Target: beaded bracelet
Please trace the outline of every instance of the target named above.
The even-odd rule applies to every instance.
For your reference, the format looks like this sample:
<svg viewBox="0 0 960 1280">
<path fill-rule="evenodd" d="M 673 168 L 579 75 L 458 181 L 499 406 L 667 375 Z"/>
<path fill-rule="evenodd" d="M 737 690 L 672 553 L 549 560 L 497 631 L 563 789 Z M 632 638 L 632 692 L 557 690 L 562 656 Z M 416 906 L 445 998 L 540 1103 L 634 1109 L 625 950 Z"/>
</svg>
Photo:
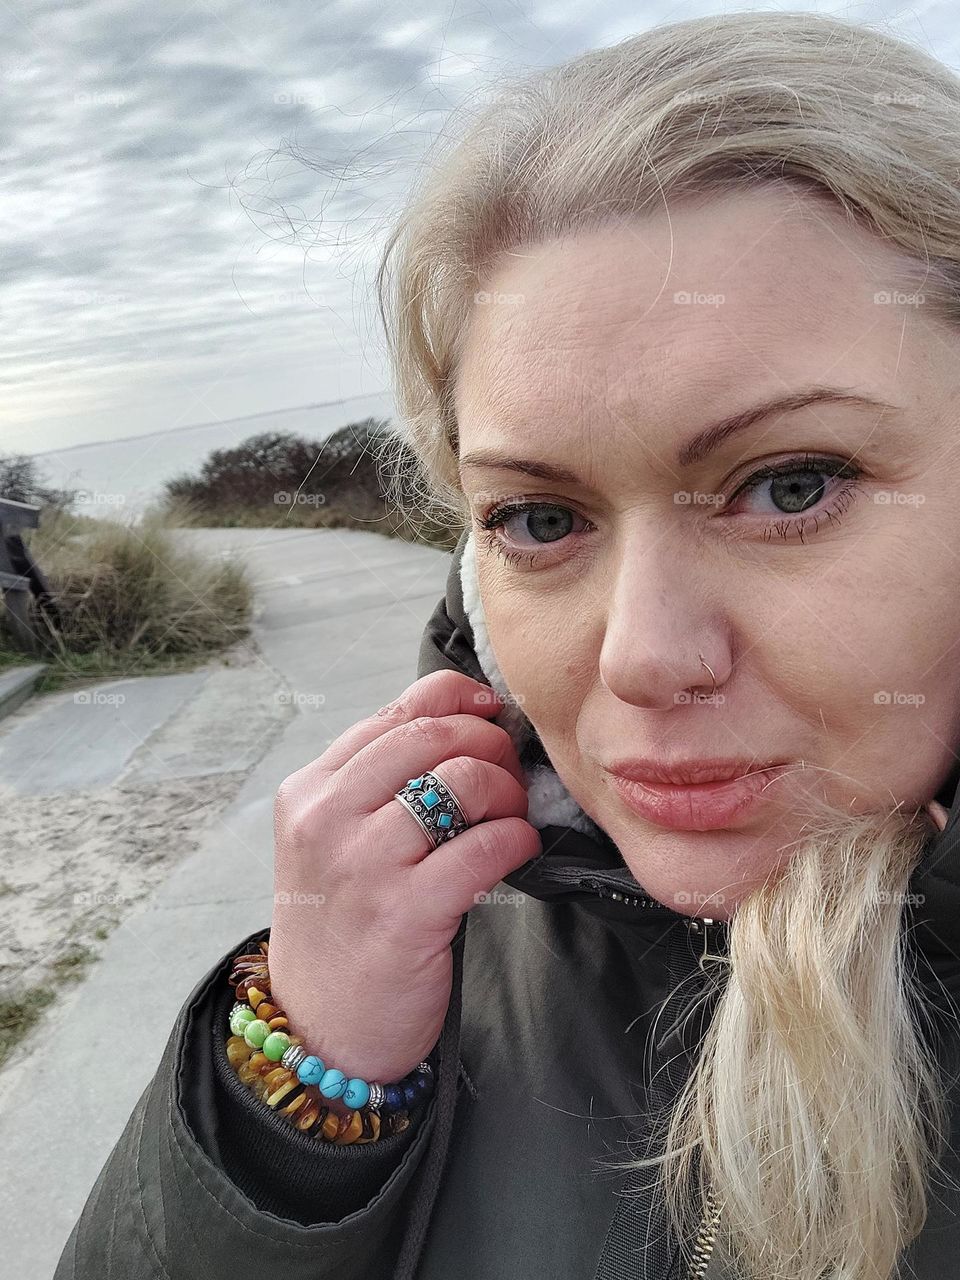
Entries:
<svg viewBox="0 0 960 1280">
<path fill-rule="evenodd" d="M 230 1038 L 226 1042 L 226 1056 L 243 1083 L 272 1108 L 277 1108 L 297 1128 L 323 1140 L 343 1145 L 369 1142 L 404 1131 L 409 1125 L 408 1109 L 431 1095 L 438 1048 L 401 1080 L 391 1084 L 369 1083 L 357 1077 L 348 1079 L 342 1071 L 326 1067 L 322 1059 L 305 1051 L 302 1038 L 292 1033 L 284 1011 L 272 1003 L 268 962 L 269 941 L 259 942 L 260 952 L 235 956 L 229 981 L 238 999 L 229 1013 Z M 324 1099 L 340 1099 L 353 1109 L 342 1115 L 324 1104 Z"/>
</svg>

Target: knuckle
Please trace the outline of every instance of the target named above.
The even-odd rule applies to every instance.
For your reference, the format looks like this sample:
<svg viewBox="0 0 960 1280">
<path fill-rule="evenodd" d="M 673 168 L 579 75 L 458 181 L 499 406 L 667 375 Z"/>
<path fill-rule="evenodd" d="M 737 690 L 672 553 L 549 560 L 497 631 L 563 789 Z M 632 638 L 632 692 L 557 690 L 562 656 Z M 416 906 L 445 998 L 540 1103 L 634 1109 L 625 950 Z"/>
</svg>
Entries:
<svg viewBox="0 0 960 1280">
<path fill-rule="evenodd" d="M 394 719 L 400 719 L 406 716 L 406 702 L 405 695 L 400 695 L 399 697 L 380 707 L 369 719 L 375 722 Z"/>
<path fill-rule="evenodd" d="M 318 810 L 327 804 L 329 795 L 328 779 L 308 776 L 306 770 L 301 769 L 284 778 L 277 789 L 274 799 L 274 819 L 276 831 L 285 833 L 288 838 L 299 840 L 308 837 Z"/>
<path fill-rule="evenodd" d="M 300 789 L 299 771 L 285 777 L 279 785 L 275 793 L 274 808 L 277 814 L 288 813 L 299 795 Z"/>
<path fill-rule="evenodd" d="M 444 735 L 444 729 L 437 718 L 424 715 L 412 718 L 397 728 L 399 733 L 417 743 L 428 743 L 433 744 Z"/>
<path fill-rule="evenodd" d="M 470 798 L 485 804 L 491 791 L 491 780 L 488 769 L 474 757 L 462 755 L 446 759 L 435 770 L 442 779 L 448 782 L 453 791 L 464 801 L 467 797 L 461 792 L 467 792 Z"/>
<path fill-rule="evenodd" d="M 486 862 L 493 861 L 502 849 L 503 843 L 503 831 L 496 834 L 492 831 L 488 823 L 481 822 L 470 828 L 470 833 L 477 846 L 480 860 Z"/>
<path fill-rule="evenodd" d="M 455 689 L 470 679 L 464 673 L 447 668 L 440 668 L 421 677 L 421 682 L 425 684 L 429 683 L 431 689 L 435 686 L 438 690 Z"/>
</svg>

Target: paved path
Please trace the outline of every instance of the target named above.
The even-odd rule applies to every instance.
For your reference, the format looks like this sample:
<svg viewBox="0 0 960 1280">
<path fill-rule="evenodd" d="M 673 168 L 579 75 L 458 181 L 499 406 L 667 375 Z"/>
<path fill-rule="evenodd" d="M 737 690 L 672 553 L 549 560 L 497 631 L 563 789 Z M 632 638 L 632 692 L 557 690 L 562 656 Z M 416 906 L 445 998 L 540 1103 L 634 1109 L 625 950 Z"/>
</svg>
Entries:
<svg viewBox="0 0 960 1280">
<path fill-rule="evenodd" d="M 296 711 L 194 854 L 179 864 L 149 903 L 117 927 L 87 979 L 62 999 L 39 1034 L 35 1052 L 3 1073 L 5 1103 L 0 1103 L 0 1146 L 7 1175 L 0 1184 L 0 1209 L 7 1227 L 3 1270 L 38 1280 L 51 1277 L 63 1245 L 98 1173 L 153 1072 L 180 1007 L 200 978 L 234 942 L 270 922 L 272 902 L 272 812 L 274 792 L 283 778 L 320 754 L 338 734 L 414 681 L 420 634 L 445 585 L 448 554 L 353 530 L 204 530 L 181 532 L 215 554 L 234 546 L 243 550 L 257 583 L 258 617 L 253 631 L 263 658 Z M 138 706 L 137 732 L 164 712 L 145 692 Z M 127 764 L 99 747 L 94 766 L 103 774 Z M 21 720 L 17 751 L 39 753 L 42 749 Z M 190 691 L 189 676 L 169 686 L 170 710 Z M 33 720 L 35 731 L 49 745 L 39 705 Z M 182 752 L 179 767 L 190 768 Z M 107 694 L 112 682 L 97 687 Z"/>
</svg>

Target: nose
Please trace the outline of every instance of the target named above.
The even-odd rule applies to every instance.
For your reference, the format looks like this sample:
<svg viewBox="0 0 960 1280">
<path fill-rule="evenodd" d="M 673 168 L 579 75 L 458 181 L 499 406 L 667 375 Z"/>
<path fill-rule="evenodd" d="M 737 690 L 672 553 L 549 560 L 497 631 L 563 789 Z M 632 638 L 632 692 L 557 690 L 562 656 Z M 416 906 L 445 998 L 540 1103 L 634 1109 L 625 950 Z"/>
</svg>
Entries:
<svg viewBox="0 0 960 1280">
<path fill-rule="evenodd" d="M 654 545 L 648 534 L 643 545 L 638 535 L 625 542 L 607 597 L 606 626 L 599 660 L 600 676 L 605 686 L 622 701 L 645 708 L 666 710 L 689 701 L 689 690 L 706 695 L 723 687 L 733 666 L 726 625 L 704 588 L 703 575 L 692 560 L 687 562 L 662 541 Z"/>
</svg>

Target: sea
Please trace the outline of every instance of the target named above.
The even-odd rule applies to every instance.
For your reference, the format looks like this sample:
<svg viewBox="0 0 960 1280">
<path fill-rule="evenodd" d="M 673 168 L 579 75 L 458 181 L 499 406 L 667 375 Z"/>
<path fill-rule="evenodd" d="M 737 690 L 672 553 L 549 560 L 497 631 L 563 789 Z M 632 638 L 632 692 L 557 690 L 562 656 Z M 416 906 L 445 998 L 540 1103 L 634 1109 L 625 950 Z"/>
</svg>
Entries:
<svg viewBox="0 0 960 1280">
<path fill-rule="evenodd" d="M 227 420 L 95 442 L 34 454 L 40 481 L 55 487 L 76 490 L 75 511 L 91 516 L 136 521 L 149 505 L 163 496 L 165 481 L 179 475 L 196 473 L 213 450 L 234 447 L 262 432 L 288 432 L 321 442 L 345 425 L 371 418 L 396 422 L 393 399 L 387 391 L 372 394 L 254 414 Z"/>
</svg>

